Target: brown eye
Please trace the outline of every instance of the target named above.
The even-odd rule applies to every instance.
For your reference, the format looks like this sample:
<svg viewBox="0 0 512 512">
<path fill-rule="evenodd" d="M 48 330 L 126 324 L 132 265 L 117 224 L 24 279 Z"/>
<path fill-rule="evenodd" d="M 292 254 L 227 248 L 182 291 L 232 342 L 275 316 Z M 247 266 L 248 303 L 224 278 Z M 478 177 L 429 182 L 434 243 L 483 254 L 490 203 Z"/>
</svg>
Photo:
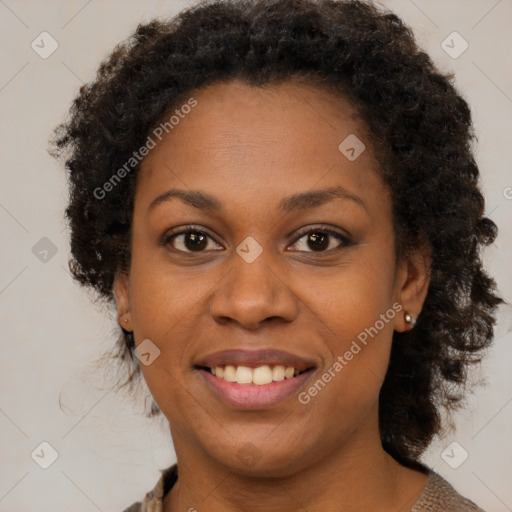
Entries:
<svg viewBox="0 0 512 512">
<path fill-rule="evenodd" d="M 201 251 L 205 249 L 207 245 L 207 237 L 203 233 L 197 232 L 191 232 L 184 235 L 184 244 L 186 248 L 192 251 Z"/>
<path fill-rule="evenodd" d="M 292 249 L 301 252 L 327 252 L 332 251 L 353 245 L 352 241 L 348 236 L 329 228 L 318 228 L 303 231 L 292 245 Z"/>
<path fill-rule="evenodd" d="M 175 251 L 188 253 L 193 252 L 204 252 L 208 249 L 219 250 L 215 248 L 223 248 L 218 244 L 206 233 L 202 231 L 189 229 L 189 230 L 179 232 L 168 236 L 165 240 L 165 245 L 170 245 Z"/>
<path fill-rule="evenodd" d="M 311 232 L 308 236 L 307 242 L 309 247 L 315 251 L 322 251 L 326 249 L 329 245 L 329 237 L 330 235 L 318 232 Z"/>
</svg>

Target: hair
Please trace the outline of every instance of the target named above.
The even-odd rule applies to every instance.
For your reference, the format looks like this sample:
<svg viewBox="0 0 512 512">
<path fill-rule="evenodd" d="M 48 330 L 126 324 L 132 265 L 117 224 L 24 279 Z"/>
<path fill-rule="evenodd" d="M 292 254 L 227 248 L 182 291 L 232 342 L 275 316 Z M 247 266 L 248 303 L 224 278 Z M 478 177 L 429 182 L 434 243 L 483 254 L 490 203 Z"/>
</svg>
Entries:
<svg viewBox="0 0 512 512">
<path fill-rule="evenodd" d="M 66 162 L 70 194 L 66 212 L 71 234 L 70 270 L 78 283 L 94 288 L 99 298 L 113 304 L 113 281 L 116 273 L 130 270 L 131 225 L 139 163 L 100 200 L 95 192 L 144 145 L 152 129 L 195 90 L 220 82 L 236 80 L 259 87 L 299 79 L 331 91 L 354 104 L 368 134 L 384 180 L 391 192 L 397 253 L 400 258 L 416 248 L 427 245 L 431 254 L 429 290 L 415 328 L 405 333 L 394 333 L 389 367 L 379 396 L 380 435 L 384 449 L 403 464 L 414 465 L 435 435 L 442 431 L 441 411 L 453 411 L 462 403 L 471 366 L 478 362 L 492 341 L 495 309 L 502 302 L 489 275 L 483 269 L 480 250 L 494 241 L 498 229 L 484 214 L 484 199 L 478 185 L 479 173 L 472 151 L 474 137 L 469 106 L 455 89 L 452 75 L 439 72 L 427 54 L 420 50 L 410 29 L 394 14 L 363 1 L 305 0 L 237 0 L 204 2 L 186 10 L 173 19 L 155 19 L 141 25 L 102 62 L 94 80 L 82 86 L 71 107 L 68 119 L 56 128 L 51 143 L 50 154 Z M 134 353 L 133 336 L 119 329 L 118 358 L 128 363 L 125 385 L 141 375 Z"/>
</svg>

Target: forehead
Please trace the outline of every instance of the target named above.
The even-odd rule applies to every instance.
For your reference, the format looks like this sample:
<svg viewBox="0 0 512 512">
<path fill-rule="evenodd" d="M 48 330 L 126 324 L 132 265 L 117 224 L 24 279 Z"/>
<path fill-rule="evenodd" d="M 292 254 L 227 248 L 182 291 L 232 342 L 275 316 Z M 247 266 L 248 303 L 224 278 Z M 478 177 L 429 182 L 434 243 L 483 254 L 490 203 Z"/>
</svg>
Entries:
<svg viewBox="0 0 512 512">
<path fill-rule="evenodd" d="M 178 121 L 157 143 L 144 160 L 138 182 L 136 199 L 146 203 L 167 188 L 189 188 L 209 190 L 224 201 L 236 201 L 236 195 L 246 198 L 276 197 L 307 189 L 342 185 L 355 193 L 382 192 L 383 184 L 363 123 L 358 119 L 356 110 L 347 100 L 314 86 L 293 82 L 261 87 L 252 86 L 238 81 L 211 85 L 190 95 L 198 104 L 192 109 L 184 109 Z M 179 104 L 174 111 L 180 110 Z"/>
</svg>

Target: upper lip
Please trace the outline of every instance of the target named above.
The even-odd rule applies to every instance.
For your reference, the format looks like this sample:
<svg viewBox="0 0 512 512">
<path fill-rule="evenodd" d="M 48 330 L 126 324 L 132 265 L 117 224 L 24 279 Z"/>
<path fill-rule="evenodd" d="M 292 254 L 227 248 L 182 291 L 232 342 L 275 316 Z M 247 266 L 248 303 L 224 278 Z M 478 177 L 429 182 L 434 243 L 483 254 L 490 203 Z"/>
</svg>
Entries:
<svg viewBox="0 0 512 512">
<path fill-rule="evenodd" d="M 265 365 L 272 366 L 281 365 L 287 367 L 293 367 L 300 371 L 306 370 L 315 366 L 314 362 L 303 357 L 281 350 L 268 348 L 268 349 L 249 350 L 245 349 L 232 349 L 220 351 L 210 354 L 199 359 L 194 363 L 196 367 L 202 366 L 203 367 L 213 368 L 217 366 L 223 366 L 230 365 L 237 366 L 241 365 L 254 368 Z"/>
</svg>

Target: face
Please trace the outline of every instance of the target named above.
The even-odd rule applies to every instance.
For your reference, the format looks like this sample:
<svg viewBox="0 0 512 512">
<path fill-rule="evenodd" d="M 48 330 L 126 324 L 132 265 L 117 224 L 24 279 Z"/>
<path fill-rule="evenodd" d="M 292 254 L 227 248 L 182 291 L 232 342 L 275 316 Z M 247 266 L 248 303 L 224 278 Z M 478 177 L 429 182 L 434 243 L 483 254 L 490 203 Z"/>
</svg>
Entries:
<svg viewBox="0 0 512 512">
<path fill-rule="evenodd" d="M 363 128 L 350 104 L 315 87 L 291 82 L 259 89 L 235 81 L 214 85 L 190 95 L 198 102 L 146 156 L 138 179 L 133 218 L 131 267 L 128 274 L 117 275 L 115 287 L 119 316 L 129 321 L 122 326 L 132 331 L 143 357 L 142 372 L 157 403 L 169 421 L 177 453 L 203 461 L 218 461 L 234 471 L 251 474 L 278 471 L 281 475 L 314 465 L 340 451 L 378 445 L 378 395 L 387 368 L 393 332 L 406 330 L 405 311 L 418 315 L 427 288 L 419 257 L 396 261 L 391 200 Z M 352 143 L 339 149 L 340 143 L 355 134 L 365 146 L 364 152 Z"/>
</svg>

